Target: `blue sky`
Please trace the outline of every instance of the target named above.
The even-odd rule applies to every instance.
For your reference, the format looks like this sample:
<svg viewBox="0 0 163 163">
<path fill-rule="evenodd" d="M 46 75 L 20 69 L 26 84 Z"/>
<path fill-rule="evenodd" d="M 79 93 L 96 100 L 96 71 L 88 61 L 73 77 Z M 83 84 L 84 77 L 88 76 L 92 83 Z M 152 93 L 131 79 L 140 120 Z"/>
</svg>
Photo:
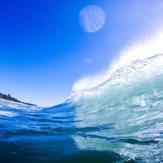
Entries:
<svg viewBox="0 0 163 163">
<path fill-rule="evenodd" d="M 73 85 L 76 81 L 85 76 L 95 74 L 105 69 L 111 61 L 120 51 L 124 47 L 131 41 L 144 35 L 153 33 L 162 27 L 163 4 L 163 0 L 117 0 L 113 1 L 109 0 L 51 0 L 0 0 L 0 78 L 0 92 L 5 93 L 9 93 L 13 96 L 23 101 L 34 103 L 43 106 L 51 106 L 64 101 L 70 94 Z M 92 33 L 85 32 L 81 27 L 79 21 L 79 14 L 82 8 L 90 5 L 94 5 L 98 6 L 104 11 L 106 19 L 105 23 L 102 29 L 96 32 Z"/>
</svg>

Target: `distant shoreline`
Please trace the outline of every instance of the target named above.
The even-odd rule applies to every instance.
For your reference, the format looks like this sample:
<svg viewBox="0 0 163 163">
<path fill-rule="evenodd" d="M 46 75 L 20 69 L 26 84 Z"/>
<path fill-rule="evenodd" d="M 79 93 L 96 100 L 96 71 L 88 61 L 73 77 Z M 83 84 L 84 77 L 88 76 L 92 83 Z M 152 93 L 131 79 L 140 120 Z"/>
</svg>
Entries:
<svg viewBox="0 0 163 163">
<path fill-rule="evenodd" d="M 19 100 L 17 100 L 17 98 L 12 97 L 10 94 L 6 95 L 6 94 L 0 93 L 0 99 L 7 100 L 8 101 L 20 103 L 30 105 L 37 106 L 37 105 L 29 103 L 23 102 Z"/>
</svg>

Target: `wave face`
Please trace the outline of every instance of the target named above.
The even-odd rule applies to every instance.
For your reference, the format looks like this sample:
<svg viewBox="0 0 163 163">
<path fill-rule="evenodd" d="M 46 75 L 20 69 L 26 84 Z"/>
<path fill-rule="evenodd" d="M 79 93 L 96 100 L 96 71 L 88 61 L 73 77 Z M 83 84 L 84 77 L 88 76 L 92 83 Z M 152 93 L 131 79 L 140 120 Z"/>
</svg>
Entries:
<svg viewBox="0 0 163 163">
<path fill-rule="evenodd" d="M 157 41 L 152 41 L 154 44 L 142 45 L 146 49 L 139 48 L 135 50 L 137 55 L 132 57 L 124 54 L 117 62 L 113 62 L 109 70 L 104 75 L 94 78 L 97 82 L 88 82 L 81 87 L 81 82 L 75 84 L 71 97 L 65 103 L 49 108 L 44 108 L 0 100 L 0 162 L 33 162 L 93 162 L 163 162 L 163 109 L 163 55 L 156 51 L 147 49 L 151 47 L 157 50 Z M 143 55 L 145 51 L 150 53 Z M 129 53 L 132 54 L 131 50 Z"/>
<path fill-rule="evenodd" d="M 162 162 L 163 158 L 162 154 L 163 148 L 163 119 L 162 121 L 163 113 L 163 53 L 162 55 L 163 49 L 161 45 L 161 40 L 163 40 L 162 33 L 145 42 L 138 42 L 137 44 L 122 51 L 120 57 L 112 63 L 108 71 L 98 77 L 88 78 L 82 80 L 75 83 L 70 100 L 77 106 L 75 110 L 75 126 L 78 128 L 88 128 L 87 132 L 72 136 L 77 143 L 79 149 L 84 150 L 111 151 L 126 159 L 138 162 Z"/>
<path fill-rule="evenodd" d="M 86 128 L 91 129 L 86 132 L 74 136 L 74 138 L 77 143 L 79 148 L 83 150 L 88 150 L 113 151 L 116 153 L 134 160 L 143 160 L 149 162 L 158 162 L 163 159 L 162 155 L 163 147 L 163 119 L 162 121 L 163 113 L 163 55 L 159 54 L 142 60 L 135 60 L 116 70 L 108 80 L 94 88 L 83 91 L 80 92 L 80 98 L 75 99 L 76 106 L 78 106 L 75 111 L 75 126 L 79 128 Z"/>
</svg>

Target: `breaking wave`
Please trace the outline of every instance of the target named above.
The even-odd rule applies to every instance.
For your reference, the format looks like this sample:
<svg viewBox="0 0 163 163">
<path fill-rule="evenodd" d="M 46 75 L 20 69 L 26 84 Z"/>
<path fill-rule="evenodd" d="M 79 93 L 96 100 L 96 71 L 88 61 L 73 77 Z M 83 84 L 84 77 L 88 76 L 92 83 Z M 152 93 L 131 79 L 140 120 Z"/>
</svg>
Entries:
<svg viewBox="0 0 163 163">
<path fill-rule="evenodd" d="M 116 153 L 134 160 L 139 159 L 144 159 L 148 162 L 156 162 L 163 159 L 161 152 L 163 149 L 163 123 L 162 119 L 163 113 L 163 53 L 162 55 L 163 49 L 160 41 L 163 40 L 162 34 L 147 42 L 142 44 L 136 45 L 122 52 L 121 56 L 113 62 L 108 71 L 103 76 L 103 78 L 99 75 L 100 80 L 95 84 L 89 80 L 82 80 L 75 84 L 73 90 L 72 95 L 70 100 L 77 106 L 75 110 L 75 126 L 78 128 L 92 128 L 90 131 L 73 136 L 79 148 L 83 150 L 88 150 L 113 151 Z M 97 77 L 92 80 L 99 78 Z"/>
<path fill-rule="evenodd" d="M 105 73 L 93 77 L 89 77 L 74 84 L 71 96 L 63 104 L 48 108 L 44 108 L 0 100 L 0 162 L 16 162 L 33 163 L 37 162 L 41 163 L 46 162 L 132 162 L 163 162 L 163 158 L 162 154 L 163 148 L 163 62 L 163 48 L 162 44 L 163 40 L 163 35 L 159 34 L 158 36 L 143 42 L 139 41 L 136 45 L 134 44 L 121 52 L 120 56 L 114 60 Z"/>
</svg>

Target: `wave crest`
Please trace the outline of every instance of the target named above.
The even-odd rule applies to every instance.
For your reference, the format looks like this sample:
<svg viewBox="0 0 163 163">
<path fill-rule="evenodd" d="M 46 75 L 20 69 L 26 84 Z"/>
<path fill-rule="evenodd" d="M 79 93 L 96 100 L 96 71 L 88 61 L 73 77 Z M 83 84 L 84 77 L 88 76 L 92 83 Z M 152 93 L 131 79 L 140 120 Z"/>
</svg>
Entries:
<svg viewBox="0 0 163 163">
<path fill-rule="evenodd" d="M 75 101 L 79 99 L 84 96 L 93 96 L 100 93 L 105 89 L 106 89 L 111 86 L 109 85 L 118 84 L 125 84 L 133 82 L 137 82 L 153 75 L 157 75 L 163 73 L 163 47 L 161 43 L 162 41 L 163 43 L 163 32 L 150 39 L 149 38 L 142 41 L 142 40 L 132 44 L 123 50 L 121 51 L 120 56 L 113 60 L 113 61 L 109 68 L 106 72 L 92 77 L 91 76 L 80 80 L 74 84 L 71 95 L 70 100 Z"/>
</svg>

